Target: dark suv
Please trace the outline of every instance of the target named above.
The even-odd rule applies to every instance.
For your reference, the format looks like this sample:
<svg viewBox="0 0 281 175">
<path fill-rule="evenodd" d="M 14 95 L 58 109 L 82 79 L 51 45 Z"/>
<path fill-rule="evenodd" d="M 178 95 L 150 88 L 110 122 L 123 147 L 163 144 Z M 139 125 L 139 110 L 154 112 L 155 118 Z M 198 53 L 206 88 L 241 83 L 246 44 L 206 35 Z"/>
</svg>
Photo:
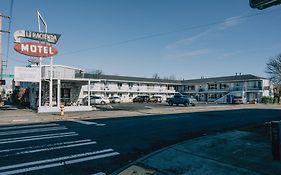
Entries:
<svg viewBox="0 0 281 175">
<path fill-rule="evenodd" d="M 133 102 L 141 102 L 139 103 L 147 102 L 147 104 L 150 100 L 149 96 L 144 95 L 140 95 L 136 97 L 133 99 Z"/>
<path fill-rule="evenodd" d="M 167 101 L 170 106 L 174 105 L 175 103 L 176 105 L 183 104 L 185 106 L 191 105 L 194 106 L 197 104 L 197 100 L 192 97 L 186 96 L 187 95 L 183 95 L 179 93 L 173 96 L 173 97 L 168 99 Z"/>
</svg>

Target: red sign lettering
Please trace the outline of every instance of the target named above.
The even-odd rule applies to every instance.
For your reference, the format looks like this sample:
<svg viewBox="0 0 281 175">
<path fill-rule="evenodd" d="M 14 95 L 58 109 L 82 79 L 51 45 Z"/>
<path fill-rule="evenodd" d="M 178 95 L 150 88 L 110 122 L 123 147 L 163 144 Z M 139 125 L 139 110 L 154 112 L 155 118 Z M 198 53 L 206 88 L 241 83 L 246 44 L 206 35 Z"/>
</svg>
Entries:
<svg viewBox="0 0 281 175">
<path fill-rule="evenodd" d="M 23 43 L 15 43 L 14 48 L 16 51 L 22 54 L 33 57 L 50 57 L 56 55 L 58 53 L 57 49 L 53 47 L 49 44 L 46 44 L 34 42 L 27 42 Z"/>
</svg>

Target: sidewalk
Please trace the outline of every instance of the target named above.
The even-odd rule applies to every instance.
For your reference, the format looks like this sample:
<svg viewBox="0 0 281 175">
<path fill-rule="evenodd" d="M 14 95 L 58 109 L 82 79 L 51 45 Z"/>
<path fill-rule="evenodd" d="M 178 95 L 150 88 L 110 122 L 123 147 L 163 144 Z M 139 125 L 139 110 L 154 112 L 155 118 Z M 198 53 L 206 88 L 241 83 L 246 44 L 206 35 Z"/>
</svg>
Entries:
<svg viewBox="0 0 281 175">
<path fill-rule="evenodd" d="M 186 141 L 180 144 L 174 145 L 151 154 L 136 161 L 129 165 L 125 170 L 114 173 L 116 175 L 185 175 L 231 175 L 274 175 L 281 174 L 281 161 L 273 161 L 271 155 L 271 144 L 269 138 L 260 135 L 260 134 L 247 131 L 232 131 L 211 136 L 206 136 Z"/>
</svg>

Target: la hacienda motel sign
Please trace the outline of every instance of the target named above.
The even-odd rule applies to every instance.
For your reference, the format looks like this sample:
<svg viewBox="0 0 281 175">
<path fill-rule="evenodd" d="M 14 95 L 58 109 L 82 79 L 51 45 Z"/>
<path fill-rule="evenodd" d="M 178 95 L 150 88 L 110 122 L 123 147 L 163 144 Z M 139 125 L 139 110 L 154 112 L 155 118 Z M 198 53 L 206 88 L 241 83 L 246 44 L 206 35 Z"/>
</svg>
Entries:
<svg viewBox="0 0 281 175">
<path fill-rule="evenodd" d="M 52 107 L 52 59 L 58 52 L 59 51 L 50 44 L 56 44 L 58 40 L 61 35 L 59 34 L 47 33 L 47 29 L 46 32 L 38 32 L 21 30 L 17 30 L 14 34 L 14 50 L 21 54 L 32 57 L 32 59 L 27 61 L 39 64 L 39 69 L 29 68 L 30 70 L 22 70 L 21 68 L 16 68 L 15 66 L 15 76 L 17 71 L 18 76 L 17 77 L 19 81 L 35 82 L 39 82 L 39 97 L 38 109 L 40 109 L 41 105 L 41 62 L 42 58 L 50 57 L 51 62 L 50 65 L 51 72 L 50 79 L 50 92 L 49 90 L 50 107 Z M 21 42 L 21 38 L 35 40 L 38 42 Z M 38 19 L 40 18 L 44 23 L 46 25 L 45 21 L 42 18 L 39 12 L 37 11 L 38 15 Z M 40 29 L 40 24 L 38 24 L 39 26 L 39 31 Z M 29 75 L 33 72 L 33 75 Z M 34 72 L 31 70 L 32 69 L 34 69 Z M 14 79 L 16 80 L 16 75 Z"/>
<path fill-rule="evenodd" d="M 19 30 L 14 33 L 14 43 L 15 43 L 14 47 L 15 51 L 16 51 L 21 54 L 32 57 L 52 57 L 58 53 L 58 50 L 51 45 L 52 44 L 56 44 L 60 36 L 60 34 L 56 34 L 39 32 L 29 31 Z M 42 42 L 21 42 L 21 38 L 25 38 L 40 41 Z"/>
</svg>

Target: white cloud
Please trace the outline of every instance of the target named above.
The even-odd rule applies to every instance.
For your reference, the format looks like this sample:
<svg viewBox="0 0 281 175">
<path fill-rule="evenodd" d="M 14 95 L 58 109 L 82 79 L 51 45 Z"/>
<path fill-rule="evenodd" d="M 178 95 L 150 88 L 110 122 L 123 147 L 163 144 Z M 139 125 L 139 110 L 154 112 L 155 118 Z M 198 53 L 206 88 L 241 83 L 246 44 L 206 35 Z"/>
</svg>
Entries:
<svg viewBox="0 0 281 175">
<path fill-rule="evenodd" d="M 167 55 L 168 58 L 173 60 L 176 59 L 189 59 L 200 56 L 206 55 L 212 53 L 212 50 L 207 48 L 205 49 L 199 49 L 190 51 L 180 52 L 175 52 Z"/>
<path fill-rule="evenodd" d="M 219 29 L 224 30 L 230 28 L 231 28 L 240 24 L 241 22 L 241 16 L 236 16 L 232 17 L 225 19 L 223 23 L 219 26 Z"/>
<path fill-rule="evenodd" d="M 208 29 L 208 30 L 202 32 L 196 35 L 182 39 L 175 42 L 167 46 L 166 45 L 166 49 L 176 49 L 186 46 L 190 45 L 194 42 L 211 33 L 212 29 Z"/>
</svg>

